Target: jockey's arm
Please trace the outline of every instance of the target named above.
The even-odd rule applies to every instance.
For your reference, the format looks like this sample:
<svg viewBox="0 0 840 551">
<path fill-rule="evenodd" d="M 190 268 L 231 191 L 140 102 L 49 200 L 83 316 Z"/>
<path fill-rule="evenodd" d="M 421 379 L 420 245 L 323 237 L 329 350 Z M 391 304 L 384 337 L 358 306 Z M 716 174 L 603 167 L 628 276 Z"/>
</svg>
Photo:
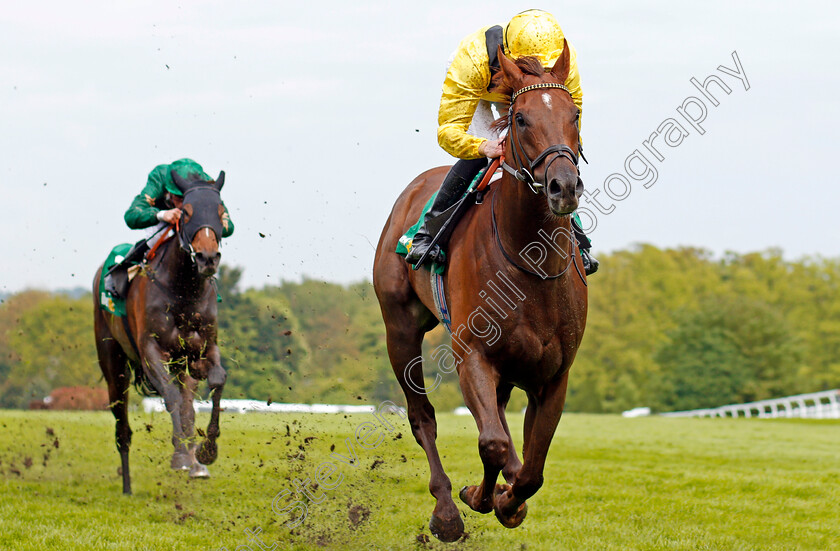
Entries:
<svg viewBox="0 0 840 551">
<path fill-rule="evenodd" d="M 475 45 L 465 39 L 459 47 L 447 72 L 443 86 L 438 118 L 438 143 L 448 153 L 459 159 L 475 159 L 483 157 L 478 148 L 486 139 L 473 136 L 467 133 L 480 99 L 486 94 L 490 81 L 489 67 L 481 59 L 475 60 L 474 56 L 480 57 L 483 44 Z"/>
<path fill-rule="evenodd" d="M 150 173 L 144 188 L 134 199 L 124 215 L 124 219 L 129 228 L 134 229 L 141 229 L 156 225 L 159 221 L 157 216 L 160 209 L 155 206 L 157 200 L 163 196 L 165 192 L 164 181 L 165 174 L 159 165 Z"/>
<path fill-rule="evenodd" d="M 156 202 L 166 194 L 165 181 L 170 165 L 159 165 L 149 174 L 146 185 L 142 191 L 134 199 L 124 215 L 124 220 L 130 229 L 140 229 L 156 225 L 158 222 L 165 221 L 171 223 L 175 221 L 171 219 L 178 217 L 165 215 L 170 212 L 161 210 L 155 206 Z M 234 225 L 230 217 L 228 209 L 222 202 L 224 209 L 222 217 L 223 233 L 222 237 L 228 237 L 234 232 Z"/>
</svg>

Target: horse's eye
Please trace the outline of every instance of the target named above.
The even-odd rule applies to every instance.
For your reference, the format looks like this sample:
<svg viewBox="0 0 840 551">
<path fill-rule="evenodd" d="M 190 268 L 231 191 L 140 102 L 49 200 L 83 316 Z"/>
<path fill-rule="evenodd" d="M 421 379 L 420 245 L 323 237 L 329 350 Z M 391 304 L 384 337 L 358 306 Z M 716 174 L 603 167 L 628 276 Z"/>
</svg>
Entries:
<svg viewBox="0 0 840 551">
<path fill-rule="evenodd" d="M 519 113 L 516 113 L 515 117 L 515 121 L 518 127 L 523 127 L 525 124 L 525 120 L 523 116 Z"/>
</svg>

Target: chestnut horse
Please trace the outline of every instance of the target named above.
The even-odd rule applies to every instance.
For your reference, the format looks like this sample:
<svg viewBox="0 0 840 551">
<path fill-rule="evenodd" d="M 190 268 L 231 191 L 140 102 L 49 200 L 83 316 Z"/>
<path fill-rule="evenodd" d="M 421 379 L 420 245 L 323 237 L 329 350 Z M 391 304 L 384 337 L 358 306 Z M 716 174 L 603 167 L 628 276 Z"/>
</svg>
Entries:
<svg viewBox="0 0 840 551">
<path fill-rule="evenodd" d="M 511 61 L 499 50 L 501 69 L 493 80 L 496 90 L 512 97 L 507 119 L 498 121 L 507 128 L 505 159 L 512 160 L 500 182 L 493 184 L 482 203 L 469 209 L 450 238 L 445 278 L 453 339 L 450 351 L 436 350 L 434 356 L 446 356 L 440 367 L 456 365 L 463 398 L 479 429 L 478 449 L 483 465 L 483 480 L 477 485 L 462 488 L 460 498 L 472 509 L 483 514 L 494 511 L 501 524 L 512 529 L 525 520 L 526 502 L 541 487 L 546 456 L 564 406 L 569 371 L 584 333 L 587 310 L 587 289 L 582 263 L 571 230 L 571 215 L 583 190 L 577 166 L 579 148 L 578 111 L 564 85 L 569 69 L 568 46 L 549 73 L 533 57 Z M 399 237 L 417 220 L 425 203 L 439 186 L 447 170 L 444 166 L 421 174 L 400 195 L 383 230 L 376 253 L 373 280 L 386 327 L 389 359 L 406 397 L 411 430 L 426 454 L 431 469 L 430 491 L 437 501 L 429 524 L 432 534 L 442 541 L 454 541 L 461 537 L 465 528 L 451 494 L 452 489 L 436 447 L 436 418 L 424 385 L 422 369 L 411 369 L 419 360 L 424 334 L 439 324 L 428 270 L 414 271 L 394 252 Z M 524 420 L 523 462 L 517 457 L 505 417 L 505 409 L 514 385 L 524 390 L 529 400 Z M 501 471 L 508 484 L 495 484 Z M 535 260 L 537 249 L 544 252 Z"/>
<path fill-rule="evenodd" d="M 126 299 L 126 319 L 118 317 L 100 309 L 98 287 L 101 265 L 94 280 L 94 327 L 99 363 L 107 383 L 111 410 L 116 419 L 116 443 L 121 457 L 123 494 L 131 494 L 128 453 L 132 434 L 127 417 L 127 404 L 130 376 L 129 361 L 134 371 L 136 386 L 142 386 L 148 393 L 161 395 L 172 420 L 174 451 L 170 466 L 177 470 L 189 470 L 190 477 L 205 478 L 210 475 L 206 465 L 215 461 L 217 454 L 216 440 L 219 435 L 219 406 L 226 375 L 221 363 L 217 343 L 217 294 L 213 278 L 219 266 L 223 208 L 219 194 L 224 182 L 224 172 L 214 181 L 186 181 L 173 171 L 172 175 L 176 184 L 184 193 L 180 226 L 174 237 L 161 245 L 151 260 L 146 262 L 129 287 Z M 194 426 L 195 416 L 193 402 L 199 380 L 207 379 L 212 393 L 212 413 L 205 440 L 198 446 Z"/>
</svg>

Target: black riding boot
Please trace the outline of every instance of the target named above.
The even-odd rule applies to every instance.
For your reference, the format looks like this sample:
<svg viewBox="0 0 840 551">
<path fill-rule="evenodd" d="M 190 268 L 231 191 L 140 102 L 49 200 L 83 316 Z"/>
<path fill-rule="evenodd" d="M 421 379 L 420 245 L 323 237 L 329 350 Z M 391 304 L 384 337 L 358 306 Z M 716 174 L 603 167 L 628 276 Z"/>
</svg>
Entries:
<svg viewBox="0 0 840 551">
<path fill-rule="evenodd" d="M 419 262 L 429 248 L 434 237 L 430 235 L 427 226 L 429 221 L 437 217 L 461 198 L 466 191 L 469 185 L 481 169 L 487 165 L 487 160 L 483 158 L 470 160 L 458 160 L 447 174 L 435 199 L 429 211 L 425 214 L 423 223 L 412 241 L 410 250 L 404 260 L 413 265 Z M 439 259 L 440 253 L 440 248 L 437 244 L 434 250 L 427 257 L 427 261 L 434 261 Z"/>
<path fill-rule="evenodd" d="M 125 298 L 127 293 L 129 281 L 128 278 L 128 271 L 129 267 L 138 263 L 142 260 L 149 248 L 147 240 L 143 239 L 135 244 L 126 254 L 123 260 L 119 263 L 113 266 L 106 275 L 104 282 L 106 291 L 119 298 Z"/>
<path fill-rule="evenodd" d="M 586 275 L 594 274 L 599 269 L 599 261 L 590 253 L 591 247 L 591 242 L 585 234 L 574 218 L 572 218 L 572 224 L 573 232 L 578 243 L 581 257 Z"/>
<path fill-rule="evenodd" d="M 599 261 L 595 257 L 590 254 L 590 249 L 580 249 L 580 252 L 584 267 L 586 275 L 594 274 L 598 270 L 599 266 Z"/>
</svg>

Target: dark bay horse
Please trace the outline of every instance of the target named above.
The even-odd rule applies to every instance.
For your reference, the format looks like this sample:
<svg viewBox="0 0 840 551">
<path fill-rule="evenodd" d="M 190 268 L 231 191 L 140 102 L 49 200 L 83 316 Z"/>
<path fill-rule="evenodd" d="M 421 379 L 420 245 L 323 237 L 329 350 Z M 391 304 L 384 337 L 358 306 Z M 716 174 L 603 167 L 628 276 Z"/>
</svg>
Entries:
<svg viewBox="0 0 840 551">
<path fill-rule="evenodd" d="M 508 117 L 499 121 L 507 126 L 505 159 L 512 160 L 499 183 L 494 184 L 481 204 L 471 208 L 460 222 L 450 241 L 445 277 L 453 338 L 451 350 L 435 350 L 442 370 L 451 372 L 455 363 L 464 400 L 474 417 L 479 431 L 478 449 L 483 465 L 483 481 L 461 489 L 460 498 L 472 509 L 483 514 L 494 511 L 501 524 L 512 529 L 522 523 L 527 512 L 526 501 L 541 487 L 546 456 L 564 406 L 569 371 L 584 333 L 587 310 L 587 290 L 583 267 L 571 230 L 571 217 L 583 189 L 577 168 L 579 141 L 577 122 L 579 112 L 563 84 L 569 72 L 569 47 L 549 73 L 533 57 L 511 61 L 500 51 L 501 72 L 493 79 L 498 91 L 512 96 Z M 439 323 L 428 270 L 413 271 L 394 251 L 399 238 L 418 218 L 422 208 L 447 173 L 444 167 L 422 173 L 401 193 L 384 228 L 376 252 L 373 281 L 387 330 L 387 346 L 391 364 L 406 396 L 409 420 L 414 436 L 427 455 L 431 472 L 430 491 L 437 501 L 430 522 L 431 533 L 443 541 L 456 541 L 465 531 L 435 444 L 437 427 L 434 410 L 426 394 L 422 369 L 414 369 L 425 334 Z M 526 391 L 528 403 L 524 421 L 523 461 L 517 457 L 505 417 L 505 409 L 514 385 Z M 496 484 L 500 471 L 508 484 Z"/>
<path fill-rule="evenodd" d="M 121 457 L 123 494 L 131 494 L 128 454 L 132 432 L 129 426 L 127 411 L 128 390 L 131 377 L 129 362 L 134 371 L 136 382 L 150 393 L 162 396 L 173 423 L 173 454 L 170 467 L 179 470 L 189 470 L 190 477 L 201 478 L 210 476 L 206 465 L 216 460 L 219 431 L 219 406 L 226 375 L 221 363 L 217 343 L 217 295 L 213 278 L 219 266 L 223 208 L 219 194 L 224 182 L 224 172 L 214 181 L 186 181 L 173 171 L 172 175 L 176 184 L 184 193 L 180 226 L 173 238 L 162 244 L 151 261 L 147 261 L 132 282 L 126 298 L 126 321 L 100 309 L 98 287 L 101 265 L 94 280 L 94 327 L 99 363 L 108 386 L 111 410 L 116 419 L 116 443 Z M 195 436 L 193 402 L 199 380 L 208 380 L 212 395 L 213 406 L 206 437 L 199 446 Z"/>
</svg>

